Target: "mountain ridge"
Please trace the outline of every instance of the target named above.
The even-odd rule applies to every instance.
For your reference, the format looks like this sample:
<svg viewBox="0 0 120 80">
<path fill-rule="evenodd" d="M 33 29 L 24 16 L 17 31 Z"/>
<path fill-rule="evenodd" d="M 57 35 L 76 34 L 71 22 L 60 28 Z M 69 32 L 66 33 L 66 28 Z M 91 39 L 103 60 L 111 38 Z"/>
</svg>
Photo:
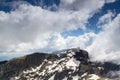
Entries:
<svg viewBox="0 0 120 80">
<path fill-rule="evenodd" d="M 59 54 L 51 53 L 52 54 L 44 53 L 35 53 L 21 57 L 12 59 L 8 61 L 4 62 L 0 65 L 0 80 L 31 80 L 29 79 L 38 80 L 74 80 L 76 76 L 76 80 L 90 80 L 88 79 L 94 77 L 99 78 L 94 80 L 96 80 L 100 79 L 103 80 L 113 78 L 116 80 L 118 80 L 114 78 L 120 77 L 118 76 L 120 75 L 116 76 L 112 76 L 114 77 L 108 75 L 109 72 L 112 71 L 116 71 L 120 70 L 120 65 L 119 65 L 109 62 L 102 63 L 98 62 L 92 62 L 90 61 L 88 52 L 84 50 L 82 50 L 78 48 L 71 48 L 73 49 L 69 49 L 65 50 Z M 104 78 L 106 79 L 101 79 Z"/>
</svg>

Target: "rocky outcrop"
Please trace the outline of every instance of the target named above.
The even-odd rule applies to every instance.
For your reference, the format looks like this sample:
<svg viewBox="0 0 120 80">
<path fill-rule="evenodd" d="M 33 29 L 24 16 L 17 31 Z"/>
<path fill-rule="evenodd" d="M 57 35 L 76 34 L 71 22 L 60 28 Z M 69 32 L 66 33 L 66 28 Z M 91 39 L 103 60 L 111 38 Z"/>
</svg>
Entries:
<svg viewBox="0 0 120 80">
<path fill-rule="evenodd" d="M 57 59 L 57 56 L 53 54 L 39 53 L 35 53 L 21 57 L 12 59 L 9 61 L 2 61 L 0 67 L 0 80 L 8 80 L 12 77 L 19 74 L 21 71 L 28 69 L 31 67 L 39 66 L 44 60 L 45 59 L 53 59 L 53 61 L 56 57 Z"/>
<path fill-rule="evenodd" d="M 102 78 L 107 77 L 109 78 L 110 77 L 106 75 L 110 72 L 108 71 L 116 71 L 120 70 L 120 66 L 109 62 L 103 63 L 95 62 L 91 62 L 89 58 L 88 52 L 80 49 L 78 48 L 75 48 L 71 49 L 59 51 L 59 53 L 53 53 L 49 54 L 45 53 L 35 53 L 21 57 L 12 59 L 8 61 L 5 61 L 1 62 L 0 69 L 0 80 L 24 80 L 28 79 L 39 80 L 62 80 L 66 78 L 68 79 L 66 80 L 74 80 L 73 78 L 77 77 L 78 78 L 78 80 L 81 80 L 89 78 L 91 76 L 98 76 Z M 78 77 L 76 76 L 80 76 Z"/>
<path fill-rule="evenodd" d="M 7 60 L 6 61 L 2 61 L 1 60 L 0 65 L 6 64 L 4 63 L 9 62 Z"/>
</svg>

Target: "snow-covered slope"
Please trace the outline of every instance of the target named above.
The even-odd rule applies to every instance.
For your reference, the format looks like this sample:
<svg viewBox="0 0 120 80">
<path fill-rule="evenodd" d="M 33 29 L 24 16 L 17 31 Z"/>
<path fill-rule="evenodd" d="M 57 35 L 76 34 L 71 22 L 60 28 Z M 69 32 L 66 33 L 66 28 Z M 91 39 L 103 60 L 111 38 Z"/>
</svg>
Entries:
<svg viewBox="0 0 120 80">
<path fill-rule="evenodd" d="M 11 60 L 0 66 L 0 80 L 110 80 L 110 77 L 108 77 L 107 74 L 109 71 L 114 70 L 112 71 L 119 70 L 120 66 L 116 65 L 112 66 L 114 65 L 112 63 L 108 63 L 106 64 L 108 65 L 113 67 L 114 68 L 109 68 L 104 64 L 96 62 L 91 62 L 89 59 L 88 53 L 86 51 L 76 48 L 72 48 L 74 49 L 63 50 L 65 51 L 59 51 L 59 53 L 53 53 L 49 54 L 41 53 L 37 53 L 25 56 L 20 58 L 16 58 Z M 117 77 L 120 77 L 118 76 L 114 77 L 111 77 L 113 80 L 117 80 Z"/>
</svg>

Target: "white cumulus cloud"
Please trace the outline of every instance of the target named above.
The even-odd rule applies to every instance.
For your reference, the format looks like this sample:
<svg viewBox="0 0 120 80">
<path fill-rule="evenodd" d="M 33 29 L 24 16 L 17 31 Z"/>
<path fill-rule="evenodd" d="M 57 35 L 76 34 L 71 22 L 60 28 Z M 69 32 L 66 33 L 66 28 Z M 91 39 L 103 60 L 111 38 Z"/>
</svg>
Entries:
<svg viewBox="0 0 120 80">
<path fill-rule="evenodd" d="M 120 31 L 120 14 L 119 14 L 114 18 L 116 19 L 114 19 L 110 22 L 109 23 L 104 25 L 103 30 L 97 35 L 95 40 L 93 41 L 92 45 L 90 45 L 87 49 L 90 53 L 93 58 L 92 58 L 93 60 L 104 61 L 112 61 L 116 63 L 119 63 L 120 65 L 120 54 L 119 56 L 120 52 L 120 35 L 119 37 Z"/>
<path fill-rule="evenodd" d="M 3 12 L 5 11 L 0 11 L 0 42 L 3 42 L 1 43 L 0 44 L 0 51 L 25 51 L 39 48 L 43 48 L 47 46 L 49 44 L 48 39 L 50 38 L 51 34 L 64 32 L 65 31 L 74 30 L 78 28 L 84 29 L 87 27 L 85 27 L 88 19 L 92 16 L 91 13 L 95 13 L 95 11 L 99 9 L 104 5 L 104 1 L 92 1 L 90 2 L 86 0 L 85 1 L 81 1 L 81 4 L 80 2 L 76 0 L 75 3 L 76 4 L 76 2 L 79 2 L 79 6 L 78 5 L 73 5 L 74 1 L 71 0 L 71 6 L 73 6 L 80 7 L 77 11 L 71 10 L 72 11 L 66 10 L 66 8 L 65 7 L 61 9 L 61 5 L 65 5 L 61 2 L 59 11 L 53 12 L 43 9 L 42 8 L 38 6 L 34 6 L 26 4 L 20 4 L 19 8 L 14 11 L 12 11 L 9 13 Z M 98 7 L 95 7 L 97 3 L 100 3 Z M 92 5 L 89 9 L 88 4 L 90 4 Z M 61 44 L 65 43 L 63 42 L 64 43 L 59 43 Z M 84 5 L 84 6 L 81 5 L 85 4 Z M 23 46 L 25 47 L 22 47 Z"/>
<path fill-rule="evenodd" d="M 30 51 L 36 51 L 38 50 L 45 51 L 47 48 L 49 52 L 50 51 L 68 48 L 76 47 L 80 47 L 84 50 L 87 46 L 91 46 L 89 48 L 90 53 L 91 53 L 95 54 L 97 50 L 98 52 L 99 53 L 106 54 L 106 52 L 111 54 L 111 55 L 107 55 L 107 57 L 112 55 L 113 51 L 117 54 L 119 53 L 119 42 L 118 42 L 120 38 L 115 36 L 119 34 L 119 28 L 117 20 L 119 20 L 118 16 L 112 21 L 110 17 L 111 17 L 112 13 L 107 13 L 109 14 L 100 19 L 100 23 L 105 20 L 109 18 L 110 18 L 110 23 L 106 24 L 104 27 L 103 31 L 101 32 L 97 35 L 92 32 L 82 34 L 84 35 L 74 36 L 69 36 L 65 38 L 61 35 L 62 32 L 67 31 L 75 30 L 79 28 L 86 30 L 86 23 L 88 23 L 88 19 L 92 17 L 98 11 L 104 6 L 105 2 L 105 0 L 90 0 L 92 1 L 86 0 L 61 0 L 61 2 L 59 6 L 58 7 L 58 11 L 52 12 L 54 11 L 46 10 L 38 6 L 33 6 L 27 3 L 21 2 L 14 5 L 13 7 L 17 5 L 19 7 L 13 11 L 7 13 L 3 11 L 0 11 L 0 49 L 1 53 L 0 56 L 4 56 L 8 54 L 16 54 L 20 55 L 20 53 Z M 114 56 L 115 58 L 112 59 L 119 58 L 120 57 Z M 112 44 L 109 48 L 108 44 Z M 111 36 L 113 37 L 111 39 L 110 35 Z M 101 43 L 101 39 L 103 40 Z M 117 27 L 112 27 L 115 26 Z"/>
</svg>

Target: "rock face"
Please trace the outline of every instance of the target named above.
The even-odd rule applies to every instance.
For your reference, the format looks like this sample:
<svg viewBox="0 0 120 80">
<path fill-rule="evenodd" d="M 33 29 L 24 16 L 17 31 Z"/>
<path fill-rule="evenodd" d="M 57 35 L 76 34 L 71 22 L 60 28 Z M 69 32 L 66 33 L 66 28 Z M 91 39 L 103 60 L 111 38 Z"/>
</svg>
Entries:
<svg viewBox="0 0 120 80">
<path fill-rule="evenodd" d="M 109 78 L 113 78 L 117 80 L 117 79 L 119 76 L 120 75 L 114 76 L 112 77 L 108 75 L 110 71 L 116 71 L 120 70 L 120 66 L 109 62 L 104 63 L 92 62 L 89 59 L 88 52 L 85 51 L 77 48 L 72 48 L 74 49 L 70 49 L 57 52 L 49 54 L 45 53 L 36 53 L 21 57 L 12 59 L 9 61 L 5 61 L 0 63 L 0 80 L 100 80 L 98 79 L 104 80 Z"/>
</svg>

